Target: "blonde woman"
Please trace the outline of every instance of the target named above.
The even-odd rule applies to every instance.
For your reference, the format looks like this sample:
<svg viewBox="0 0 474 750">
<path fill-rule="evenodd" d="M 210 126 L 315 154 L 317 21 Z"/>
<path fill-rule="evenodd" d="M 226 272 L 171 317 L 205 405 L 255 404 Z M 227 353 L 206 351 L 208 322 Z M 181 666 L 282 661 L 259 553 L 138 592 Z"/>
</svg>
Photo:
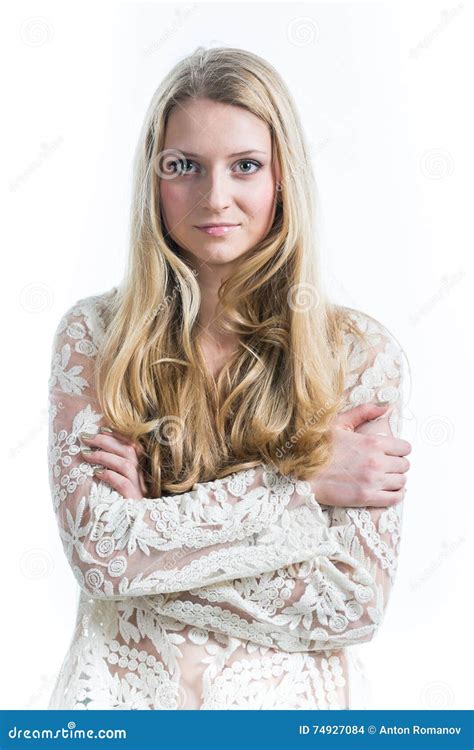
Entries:
<svg viewBox="0 0 474 750">
<path fill-rule="evenodd" d="M 50 384 L 49 464 L 52 496 L 64 550 L 80 589 L 76 627 L 48 708 L 107 709 L 300 709 L 350 708 L 360 704 L 357 661 L 349 647 L 370 641 L 381 625 L 395 575 L 410 444 L 399 437 L 402 414 L 402 352 L 391 333 L 366 313 L 329 303 L 323 288 L 315 243 L 314 184 L 307 144 L 291 95 L 274 67 L 252 52 L 230 48 L 198 49 L 172 69 L 153 95 L 136 153 L 129 264 L 120 287 L 79 300 L 62 315 L 54 338 Z"/>
</svg>

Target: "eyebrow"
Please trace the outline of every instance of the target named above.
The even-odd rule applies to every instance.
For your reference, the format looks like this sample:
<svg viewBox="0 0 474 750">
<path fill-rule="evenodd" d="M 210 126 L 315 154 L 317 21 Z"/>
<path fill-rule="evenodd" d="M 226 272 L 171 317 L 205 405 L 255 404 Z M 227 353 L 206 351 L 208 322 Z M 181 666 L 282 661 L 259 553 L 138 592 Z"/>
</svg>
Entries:
<svg viewBox="0 0 474 750">
<path fill-rule="evenodd" d="M 243 151 L 235 153 L 228 155 L 228 158 L 254 153 L 259 153 L 265 155 L 267 152 L 256 149 L 248 149 Z M 203 158 L 198 155 L 190 152 L 185 151 L 181 149 L 175 149 L 182 152 L 185 156 L 195 158 Z"/>
</svg>

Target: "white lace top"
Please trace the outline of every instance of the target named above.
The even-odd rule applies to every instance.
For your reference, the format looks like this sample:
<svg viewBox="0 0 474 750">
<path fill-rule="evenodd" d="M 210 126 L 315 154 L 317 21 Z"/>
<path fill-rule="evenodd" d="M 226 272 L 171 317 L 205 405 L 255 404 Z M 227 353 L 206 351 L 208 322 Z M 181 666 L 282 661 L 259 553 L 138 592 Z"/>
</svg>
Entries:
<svg viewBox="0 0 474 750">
<path fill-rule="evenodd" d="M 265 464 L 215 481 L 195 484 L 188 493 L 138 500 L 125 498 L 91 473 L 94 465 L 81 459 L 79 432 L 95 433 L 105 423 L 94 388 L 93 363 L 104 333 L 104 307 L 114 290 L 77 301 L 61 318 L 54 337 L 50 381 L 49 469 L 53 505 L 65 554 L 80 589 L 75 629 L 49 702 L 49 709 L 317 709 L 362 707 L 360 665 L 349 646 L 370 641 L 380 627 L 395 575 L 400 535 L 402 502 L 389 508 L 338 508 L 318 504 L 308 482 L 285 476 Z M 369 352 L 349 333 L 345 340 L 351 354 L 346 380 L 347 408 L 361 403 L 388 400 L 395 405 L 390 420 L 392 434 L 400 435 L 402 363 L 401 351 L 385 328 L 358 311 L 356 320 L 369 332 L 372 346 Z"/>
</svg>

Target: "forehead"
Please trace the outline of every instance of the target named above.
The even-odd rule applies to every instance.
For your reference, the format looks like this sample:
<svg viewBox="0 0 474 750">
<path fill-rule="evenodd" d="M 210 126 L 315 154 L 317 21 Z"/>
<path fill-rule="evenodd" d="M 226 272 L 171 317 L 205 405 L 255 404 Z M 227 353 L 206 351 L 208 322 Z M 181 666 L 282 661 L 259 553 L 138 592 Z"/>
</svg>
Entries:
<svg viewBox="0 0 474 750">
<path fill-rule="evenodd" d="M 265 122 L 241 106 L 213 101 L 208 99 L 198 99 L 179 103 L 174 107 L 169 116 L 165 133 L 165 147 L 196 153 L 205 157 L 218 154 L 224 157 L 232 153 L 247 150 L 257 149 L 271 154 L 271 140 L 269 127 Z"/>
</svg>

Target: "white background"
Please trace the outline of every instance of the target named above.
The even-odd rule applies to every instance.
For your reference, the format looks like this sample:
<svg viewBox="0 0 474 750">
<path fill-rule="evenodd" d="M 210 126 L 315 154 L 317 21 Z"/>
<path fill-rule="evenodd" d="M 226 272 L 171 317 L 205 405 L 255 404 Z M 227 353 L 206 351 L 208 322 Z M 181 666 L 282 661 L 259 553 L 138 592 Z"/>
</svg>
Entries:
<svg viewBox="0 0 474 750">
<path fill-rule="evenodd" d="M 127 249 L 132 156 L 147 105 L 163 74 L 199 44 L 236 46 L 255 51 L 277 67 L 293 93 L 311 146 L 319 196 L 321 246 L 327 283 L 336 301 L 364 310 L 383 322 L 404 346 L 412 375 L 405 401 L 404 437 L 413 442 L 398 575 L 382 626 L 372 642 L 357 647 L 373 685 L 370 706 L 377 709 L 470 708 L 472 636 L 472 539 L 471 535 L 472 375 L 472 275 L 473 121 L 467 105 L 472 97 L 473 4 L 431 1 L 405 3 L 222 3 L 18 2 L 3 10 L 1 59 L 6 93 L 2 118 L 3 206 L 8 207 L 2 225 L 3 447 L 1 534 L 1 709 L 44 709 L 72 635 L 78 589 L 62 549 L 51 502 L 47 470 L 47 393 L 52 335 L 62 313 L 78 299 L 106 291 L 121 280 Z"/>
</svg>

